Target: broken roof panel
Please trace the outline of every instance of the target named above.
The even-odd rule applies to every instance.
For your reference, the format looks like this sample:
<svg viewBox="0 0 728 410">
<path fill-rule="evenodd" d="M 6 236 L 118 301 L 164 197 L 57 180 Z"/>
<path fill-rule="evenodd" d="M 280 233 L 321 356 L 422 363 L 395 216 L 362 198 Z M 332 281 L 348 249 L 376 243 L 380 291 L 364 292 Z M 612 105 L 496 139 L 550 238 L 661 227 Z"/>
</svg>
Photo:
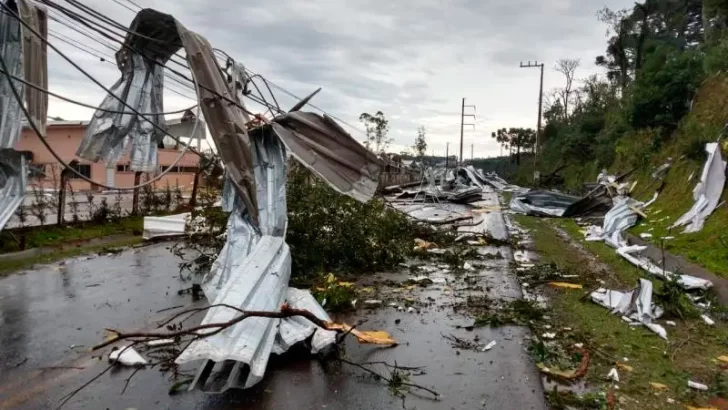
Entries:
<svg viewBox="0 0 728 410">
<path fill-rule="evenodd" d="M 703 169 L 700 181 L 694 189 L 693 194 L 695 202 L 691 209 L 678 219 L 672 226 L 672 228 L 686 225 L 684 232 L 688 233 L 701 231 L 706 218 L 712 213 L 719 203 L 724 187 L 726 178 L 725 174 L 726 162 L 722 157 L 719 143 L 708 143 L 705 147 L 708 157 Z"/>
<path fill-rule="evenodd" d="M 0 231 L 5 226 L 16 210 L 22 203 L 27 182 L 27 175 L 28 173 L 26 160 L 19 152 L 12 150 L 0 150 Z"/>
</svg>

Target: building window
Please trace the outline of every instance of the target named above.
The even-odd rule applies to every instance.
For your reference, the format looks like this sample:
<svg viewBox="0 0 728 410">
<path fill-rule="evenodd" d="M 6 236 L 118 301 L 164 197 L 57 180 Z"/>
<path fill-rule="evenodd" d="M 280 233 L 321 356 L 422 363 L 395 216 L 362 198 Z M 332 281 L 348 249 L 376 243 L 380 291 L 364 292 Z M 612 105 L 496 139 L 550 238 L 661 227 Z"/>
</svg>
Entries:
<svg viewBox="0 0 728 410">
<path fill-rule="evenodd" d="M 181 173 L 196 173 L 198 169 L 198 167 L 184 166 L 180 166 L 179 169 Z"/>
<path fill-rule="evenodd" d="M 130 165 L 117 165 L 117 172 L 131 172 L 130 167 Z"/>
<path fill-rule="evenodd" d="M 72 168 L 79 173 L 87 178 L 91 178 L 91 165 L 87 164 L 74 164 L 76 165 L 72 165 Z M 70 174 L 70 178 L 76 179 L 80 178 L 79 176 L 74 173 Z"/>
</svg>

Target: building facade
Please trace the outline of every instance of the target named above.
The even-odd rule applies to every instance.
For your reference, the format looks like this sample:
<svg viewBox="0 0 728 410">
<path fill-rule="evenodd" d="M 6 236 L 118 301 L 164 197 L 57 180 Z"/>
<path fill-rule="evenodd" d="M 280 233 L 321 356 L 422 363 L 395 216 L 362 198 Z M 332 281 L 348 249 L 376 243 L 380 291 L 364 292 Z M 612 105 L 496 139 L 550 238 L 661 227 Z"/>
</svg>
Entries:
<svg viewBox="0 0 728 410">
<path fill-rule="evenodd" d="M 47 125 L 47 142 L 64 162 L 69 163 L 74 160 L 78 162 L 75 168 L 80 173 L 98 183 L 120 188 L 134 186 L 134 172 L 129 169 L 130 161 L 128 152 L 115 164 L 95 163 L 76 157 L 75 153 L 83 138 L 88 121 L 49 121 Z M 31 171 L 29 185 L 49 189 L 59 189 L 61 166 L 30 127 L 24 126 L 22 136 L 14 148 L 26 155 Z M 178 187 L 183 191 L 191 190 L 199 162 L 199 156 L 187 150 L 182 156 L 181 160 L 153 186 L 157 189 L 166 189 L 167 184 L 174 189 Z M 201 122 L 194 137 L 190 136 L 194 123 L 194 116 L 190 118 L 187 114 L 184 118 L 166 121 L 169 134 L 179 137 L 184 141 L 192 140 L 191 145 L 199 149 L 205 136 L 205 124 Z M 146 173 L 142 180 L 146 180 L 157 175 L 174 163 L 181 153 L 179 146 L 172 138 L 164 137 L 164 148 L 158 148 L 158 160 L 159 170 L 155 173 Z M 73 174 L 69 182 L 74 191 L 105 190 L 86 181 Z"/>
</svg>

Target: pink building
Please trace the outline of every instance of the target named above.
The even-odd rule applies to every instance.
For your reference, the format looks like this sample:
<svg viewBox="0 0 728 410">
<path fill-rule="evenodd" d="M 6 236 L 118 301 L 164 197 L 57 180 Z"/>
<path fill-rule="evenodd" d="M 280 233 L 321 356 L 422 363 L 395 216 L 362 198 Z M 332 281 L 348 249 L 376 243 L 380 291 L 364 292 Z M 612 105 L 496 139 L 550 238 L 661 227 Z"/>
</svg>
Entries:
<svg viewBox="0 0 728 410">
<path fill-rule="evenodd" d="M 64 162 L 68 163 L 75 159 L 78 163 L 76 170 L 95 181 L 109 186 L 120 187 L 129 187 L 134 185 L 134 172 L 129 169 L 129 154 L 125 154 L 116 164 L 94 163 L 76 157 L 75 153 L 83 138 L 88 121 L 49 121 L 47 125 L 47 142 Z M 23 128 L 22 135 L 14 149 L 26 153 L 31 168 L 35 168 L 45 173 L 46 177 L 41 180 L 31 178 L 30 183 L 40 184 L 45 188 L 58 188 L 61 166 L 31 129 L 27 126 Z M 178 185 L 182 191 L 191 191 L 195 173 L 199 164 L 199 156 L 191 152 L 186 152 L 178 164 L 154 185 L 156 189 L 165 189 L 168 183 L 173 190 Z M 158 150 L 159 173 L 170 165 L 179 157 L 181 152 L 176 147 L 176 143 L 170 137 L 165 137 L 164 142 L 165 147 Z M 186 142 L 192 138 L 184 132 L 191 132 L 191 123 L 186 119 L 167 120 L 168 133 L 180 137 Z M 103 190 L 105 189 L 73 176 L 70 183 L 74 191 Z M 205 138 L 205 127 L 203 122 L 198 130 L 193 146 L 200 147 L 201 140 Z M 143 175 L 142 180 L 148 179 Z"/>
</svg>

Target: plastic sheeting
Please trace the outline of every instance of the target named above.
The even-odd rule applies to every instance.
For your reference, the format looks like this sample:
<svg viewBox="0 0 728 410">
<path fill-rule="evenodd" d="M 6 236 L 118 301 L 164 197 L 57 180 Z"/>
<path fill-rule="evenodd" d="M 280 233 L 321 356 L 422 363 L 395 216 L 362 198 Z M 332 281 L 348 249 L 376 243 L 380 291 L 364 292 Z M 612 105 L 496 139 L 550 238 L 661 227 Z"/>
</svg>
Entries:
<svg viewBox="0 0 728 410">
<path fill-rule="evenodd" d="M 685 226 L 684 232 L 687 233 L 697 232 L 701 230 L 707 217 L 714 211 L 720 200 L 725 183 L 725 173 L 726 163 L 722 158 L 720 147 L 718 143 L 707 143 L 705 149 L 708 154 L 708 158 L 705 164 L 702 172 L 700 181 L 694 189 L 693 194 L 695 202 L 691 209 L 679 218 L 672 226 L 673 228 L 683 226 Z"/>
</svg>

